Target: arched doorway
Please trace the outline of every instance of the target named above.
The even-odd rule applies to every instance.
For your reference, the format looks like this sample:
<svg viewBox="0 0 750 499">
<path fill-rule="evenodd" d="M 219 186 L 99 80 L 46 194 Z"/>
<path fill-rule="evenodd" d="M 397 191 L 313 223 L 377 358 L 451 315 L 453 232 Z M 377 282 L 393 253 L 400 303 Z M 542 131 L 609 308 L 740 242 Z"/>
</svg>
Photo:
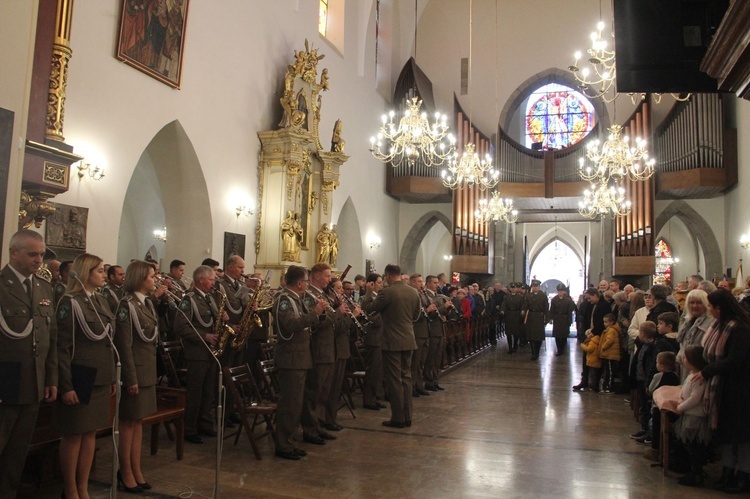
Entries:
<svg viewBox="0 0 750 499">
<path fill-rule="evenodd" d="M 575 300 L 583 291 L 583 264 L 578 254 L 565 241 L 554 239 L 546 244 L 535 256 L 530 267 L 530 275 L 532 279 L 536 279 L 547 285 L 543 291 L 549 295 L 556 293 L 556 282 L 561 282 L 569 288 L 571 297 Z"/>
<path fill-rule="evenodd" d="M 442 259 L 442 254 L 438 248 L 436 243 L 435 247 L 428 247 L 428 254 L 431 255 L 430 268 L 423 268 L 425 260 L 424 255 L 420 259 L 420 265 L 418 266 L 418 254 L 428 234 L 439 221 L 446 231 L 450 236 L 451 225 L 451 221 L 444 213 L 437 211 L 430 211 L 422 216 L 412 227 L 406 237 L 401 249 L 399 263 L 402 269 L 411 273 L 418 272 L 425 274 L 430 273 L 435 269 L 432 266 L 436 258 Z M 436 231 L 434 240 L 439 241 L 441 237 L 440 233 Z M 444 254 L 450 254 L 450 242 L 449 242 Z M 446 265 L 444 261 L 439 268 L 444 269 Z M 432 237 L 427 241 L 433 241 Z M 439 270 L 438 272 L 446 270 Z"/>
<path fill-rule="evenodd" d="M 127 262 L 134 258 L 142 258 L 151 247 L 156 246 L 162 269 L 172 260 L 176 258 L 186 261 L 191 269 L 212 253 L 212 223 L 209 197 L 202 169 L 192 144 L 179 121 L 175 120 L 162 128 L 144 150 L 135 168 L 128 187 L 123 205 L 118 244 L 118 262 Z M 155 242 L 153 230 L 167 227 L 167 242 Z"/>
</svg>

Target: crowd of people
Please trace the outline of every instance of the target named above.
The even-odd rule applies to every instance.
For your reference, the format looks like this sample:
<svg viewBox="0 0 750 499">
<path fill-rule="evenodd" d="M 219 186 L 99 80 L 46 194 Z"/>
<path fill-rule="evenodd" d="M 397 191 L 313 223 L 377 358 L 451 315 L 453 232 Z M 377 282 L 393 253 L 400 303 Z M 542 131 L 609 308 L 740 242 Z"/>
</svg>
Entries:
<svg viewBox="0 0 750 499">
<path fill-rule="evenodd" d="M 174 260 L 165 274 L 155 261 L 133 260 L 125 269 L 84 253 L 71 262 L 44 261 L 48 276 L 40 278 L 46 245 L 38 233 L 22 229 L 11 238 L 9 263 L 2 270 L 5 286 L 0 287 L 0 468 L 0 496 L 16 494 L 41 402 L 53 405 L 52 428 L 62 435 L 59 452 L 65 498 L 86 497 L 97 431 L 110 425 L 110 401 L 121 383 L 119 406 L 118 484 L 122 490 L 139 493 L 150 488 L 141 468 L 142 421 L 156 410 L 159 341 L 180 339 L 186 373 L 185 441 L 199 446 L 205 437 L 217 437 L 217 425 L 233 426 L 241 422 L 230 396 L 223 421 L 216 421 L 217 359 L 224 368 L 247 364 L 256 379 L 265 379 L 259 361 L 273 357 L 278 391 L 273 440 L 277 458 L 297 461 L 307 455 L 294 436 L 301 430 L 302 443 L 326 446 L 343 429 L 337 418 L 346 373 L 358 359 L 365 366 L 362 407 L 373 412 L 391 408 L 383 426 L 397 430 L 413 426 L 416 399 L 443 391 L 440 381 L 446 322 L 466 321 L 467 341 L 474 318 L 490 317 L 491 344 L 506 336 L 510 355 L 529 345 L 532 361 L 538 360 L 547 325 L 551 323 L 558 356 L 565 354 L 574 321 L 582 354 L 581 379 L 572 390 L 629 394 L 637 404 L 640 428 L 631 438 L 657 452 L 661 409 L 670 409 L 675 437 L 689 465 L 679 484 L 696 487 L 704 484 L 703 467 L 714 445 L 720 446 L 723 474 L 712 486 L 727 492 L 750 492 L 750 401 L 745 394 L 750 379 L 749 292 L 733 292 L 693 275 L 684 290 L 655 285 L 645 292 L 614 280 L 589 287 L 575 303 L 562 283 L 550 301 L 535 278 L 528 286 L 518 281 L 483 289 L 474 281 L 461 288 L 448 282 L 445 275 L 404 274 L 398 265 L 386 265 L 383 274 L 358 275 L 351 281 L 334 275 L 328 263 L 318 263 L 309 269 L 291 265 L 274 291 L 260 274 L 245 274 L 245 260 L 234 254 L 221 270 L 219 262 L 208 258 L 186 278 L 184 261 Z M 680 397 L 658 405 L 659 395 L 668 386 L 680 386 Z M 121 380 L 116 380 L 116 361 L 122 364 Z"/>
</svg>

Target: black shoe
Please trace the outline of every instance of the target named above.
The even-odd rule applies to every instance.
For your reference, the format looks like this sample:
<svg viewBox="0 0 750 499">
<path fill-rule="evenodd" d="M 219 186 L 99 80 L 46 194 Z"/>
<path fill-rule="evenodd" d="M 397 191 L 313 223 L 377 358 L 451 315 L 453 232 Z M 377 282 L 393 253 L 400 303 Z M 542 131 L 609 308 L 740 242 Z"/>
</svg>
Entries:
<svg viewBox="0 0 750 499">
<path fill-rule="evenodd" d="M 419 392 L 417 390 L 413 390 L 412 393 L 412 397 L 415 398 L 419 398 L 420 396 Z"/>
<path fill-rule="evenodd" d="M 301 457 L 303 457 L 307 456 L 307 452 L 303 450 L 298 448 L 294 448 L 293 451 L 296 454 Z"/>
<path fill-rule="evenodd" d="M 380 404 L 363 404 L 363 407 L 366 409 L 379 411 L 381 408 Z"/>
<path fill-rule="evenodd" d="M 318 432 L 319 437 L 325 440 L 336 440 L 336 437 L 326 432 L 319 429 L 319 434 Z"/>
<path fill-rule="evenodd" d="M 394 428 L 405 428 L 405 423 L 388 420 L 389 421 L 383 421 L 382 424 L 384 426 Z"/>
<path fill-rule="evenodd" d="M 322 425 L 322 427 L 329 431 L 335 431 L 337 432 L 342 430 L 344 428 L 334 423 L 326 423 Z"/>
<path fill-rule="evenodd" d="M 230 414 L 228 419 L 233 423 L 238 424 L 240 424 L 242 421 L 241 417 L 238 413 L 234 412 Z"/>
<path fill-rule="evenodd" d="M 436 392 L 439 390 L 433 385 L 425 385 L 425 390 L 432 391 L 432 392 Z"/>
<path fill-rule="evenodd" d="M 301 456 L 298 454 L 293 451 L 295 450 L 291 451 L 277 451 L 276 450 L 275 455 L 280 458 L 290 460 L 300 460 Z"/>
<path fill-rule="evenodd" d="M 429 392 L 423 389 L 417 389 L 417 393 L 421 396 L 429 396 L 430 394 Z"/>
<path fill-rule="evenodd" d="M 638 439 L 644 437 L 647 433 L 646 431 L 642 430 L 629 435 L 631 439 Z"/>
<path fill-rule="evenodd" d="M 678 478 L 678 483 L 681 485 L 691 487 L 701 487 L 703 484 L 703 474 L 692 473 L 688 473 L 688 474 L 682 477 Z"/>
<path fill-rule="evenodd" d="M 728 484 L 723 490 L 725 493 L 734 494 L 739 494 L 744 493 L 750 491 L 750 475 L 746 472 L 741 471 L 737 471 L 735 477 Z"/>
<path fill-rule="evenodd" d="M 446 389 L 435 382 L 434 387 L 439 391 L 443 391 Z"/>
<path fill-rule="evenodd" d="M 406 420 L 404 424 L 405 426 L 406 427 L 410 427 L 412 426 L 412 422 L 411 420 L 407 420 L 407 422 Z"/>
<path fill-rule="evenodd" d="M 144 489 L 137 484 L 133 487 L 129 487 L 125 485 L 120 472 L 118 469 L 117 476 L 118 488 L 126 492 L 133 493 L 142 493 Z"/>
<path fill-rule="evenodd" d="M 197 434 L 186 434 L 183 439 L 187 442 L 195 444 L 203 444 L 203 441 L 201 437 Z"/>
<path fill-rule="evenodd" d="M 325 445 L 325 440 L 319 436 L 315 436 L 304 434 L 303 435 L 303 440 L 304 442 L 316 445 Z"/>
<path fill-rule="evenodd" d="M 152 487 L 148 482 L 140 483 L 137 482 L 137 485 L 141 487 L 144 490 L 151 490 L 152 488 Z"/>
<path fill-rule="evenodd" d="M 732 468 L 724 467 L 723 466 L 721 478 L 716 481 L 712 484 L 712 489 L 723 491 L 726 486 L 733 480 L 734 476 L 734 471 Z"/>
<path fill-rule="evenodd" d="M 581 391 L 585 389 L 586 387 L 586 385 L 582 383 L 573 386 L 572 389 L 574 391 Z"/>
<path fill-rule="evenodd" d="M 198 428 L 197 432 L 201 435 L 203 435 L 209 437 L 215 437 L 217 436 L 217 432 L 215 430 L 211 429 L 204 429 Z"/>
</svg>

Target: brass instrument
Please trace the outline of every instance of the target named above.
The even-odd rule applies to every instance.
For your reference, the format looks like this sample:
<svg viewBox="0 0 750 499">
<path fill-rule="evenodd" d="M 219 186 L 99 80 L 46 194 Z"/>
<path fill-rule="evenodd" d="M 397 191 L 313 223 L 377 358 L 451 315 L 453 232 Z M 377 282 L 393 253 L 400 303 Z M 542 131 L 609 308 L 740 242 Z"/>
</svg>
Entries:
<svg viewBox="0 0 750 499">
<path fill-rule="evenodd" d="M 166 297 L 168 301 L 172 302 L 178 305 L 182 299 L 182 297 L 177 295 L 169 289 L 169 284 L 165 282 L 168 279 L 172 279 L 167 277 L 162 274 L 156 275 L 154 277 L 156 289 L 157 289 L 163 285 L 167 288 L 165 292 Z"/>
<path fill-rule="evenodd" d="M 274 296 L 272 291 L 264 287 L 256 291 L 246 306 L 239 324 L 238 325 L 238 332 L 234 338 L 231 345 L 233 349 L 238 350 L 243 349 L 253 329 L 263 327 L 263 322 L 257 312 L 271 309 L 274 301 Z"/>
<path fill-rule="evenodd" d="M 223 316 L 224 316 L 227 299 L 226 294 L 221 293 L 221 300 L 218 312 L 215 320 L 214 333 L 218 338 L 216 347 L 212 347 L 214 356 L 218 357 L 222 355 L 231 337 L 236 337 L 236 333 L 229 325 L 225 323 Z"/>
<path fill-rule="evenodd" d="M 52 282 L 52 274 L 48 267 L 46 263 L 43 263 L 41 266 L 35 273 L 36 276 L 45 280 L 48 282 Z"/>
</svg>

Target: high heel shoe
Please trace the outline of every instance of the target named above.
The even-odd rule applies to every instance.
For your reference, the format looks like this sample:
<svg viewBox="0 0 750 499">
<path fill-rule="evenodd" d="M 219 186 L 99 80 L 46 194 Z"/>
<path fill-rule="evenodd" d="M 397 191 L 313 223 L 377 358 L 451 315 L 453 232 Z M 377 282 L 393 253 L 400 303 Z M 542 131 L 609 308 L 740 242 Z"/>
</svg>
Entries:
<svg viewBox="0 0 750 499">
<path fill-rule="evenodd" d="M 125 485 L 120 472 L 118 470 L 117 475 L 118 487 L 122 490 L 126 492 L 133 493 L 142 493 L 145 489 L 138 484 L 134 487 L 129 487 Z"/>
<path fill-rule="evenodd" d="M 137 485 L 143 489 L 144 490 L 151 490 L 152 488 L 152 487 L 148 482 L 140 483 L 139 484 L 136 480 Z"/>
</svg>

